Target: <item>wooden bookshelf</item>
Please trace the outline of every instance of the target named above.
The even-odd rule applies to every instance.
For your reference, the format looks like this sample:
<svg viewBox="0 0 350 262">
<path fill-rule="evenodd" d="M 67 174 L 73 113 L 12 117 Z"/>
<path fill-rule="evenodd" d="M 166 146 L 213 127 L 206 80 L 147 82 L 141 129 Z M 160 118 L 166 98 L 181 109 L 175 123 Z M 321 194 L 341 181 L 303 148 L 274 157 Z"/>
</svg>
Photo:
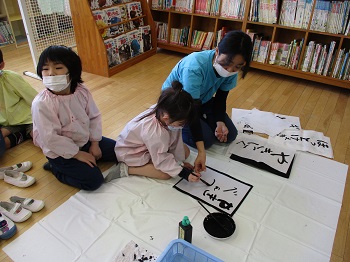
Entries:
<svg viewBox="0 0 350 262">
<path fill-rule="evenodd" d="M 139 0 L 142 8 L 144 25 L 151 25 L 152 49 L 137 56 L 131 58 L 120 64 L 110 68 L 108 65 L 107 51 L 105 47 L 104 41 L 92 13 L 89 2 L 88 0 L 78 0 L 80 1 L 70 0 L 70 5 L 78 53 L 82 61 L 83 71 L 107 77 L 109 77 L 143 60 L 155 54 L 156 52 L 156 37 L 154 33 L 154 24 L 150 10 L 146 0 Z M 137 1 L 129 1 L 133 3 Z"/>
<path fill-rule="evenodd" d="M 7 32 L 11 35 L 8 40 L 13 39 L 5 43 L 0 43 L 0 46 L 10 45 L 14 44 L 17 47 L 24 44 L 28 43 L 24 26 L 22 18 L 17 0 L 0 0 L 0 21 L 8 23 L 8 27 Z M 4 34 L 3 28 L 0 34 Z M 0 26 L 4 27 L 3 25 Z"/>
<path fill-rule="evenodd" d="M 302 59 L 305 55 L 307 44 L 311 41 L 317 41 L 329 45 L 332 41 L 336 41 L 335 54 L 337 55 L 341 48 L 346 48 L 347 52 L 350 48 L 350 36 L 346 36 L 341 34 L 335 34 L 310 30 L 310 26 L 316 3 L 316 0 L 313 2 L 312 11 L 308 25 L 306 29 L 286 26 L 278 24 L 280 14 L 278 14 L 277 23 L 272 24 L 266 23 L 249 21 L 249 16 L 251 0 L 246 0 L 244 15 L 243 19 L 233 19 L 221 17 L 220 12 L 223 0 L 220 0 L 219 15 L 213 16 L 200 14 L 195 12 L 196 0 L 194 0 L 193 7 L 191 12 L 179 12 L 172 8 L 166 9 L 152 8 L 152 1 L 150 0 L 149 4 L 154 21 L 164 22 L 168 24 L 168 35 L 166 41 L 159 42 L 157 47 L 187 54 L 199 50 L 185 46 L 170 44 L 170 32 L 171 28 L 180 28 L 186 26 L 190 27 L 189 37 L 188 42 L 191 42 L 192 32 L 195 30 L 209 31 L 216 32 L 223 27 L 227 27 L 231 30 L 241 30 L 245 32 L 248 29 L 256 32 L 263 33 L 265 37 L 272 42 L 280 42 L 289 43 L 295 39 L 304 39 L 300 55 L 300 61 L 297 68 L 293 69 L 282 66 L 272 65 L 265 63 L 251 62 L 251 67 L 263 70 L 296 77 L 309 80 L 349 89 L 350 89 L 350 80 L 342 80 L 328 76 L 319 75 L 315 73 L 305 72 L 301 71 Z M 278 0 L 278 10 L 281 10 L 283 0 Z M 215 48 L 216 37 L 215 33 L 212 48 Z"/>
</svg>

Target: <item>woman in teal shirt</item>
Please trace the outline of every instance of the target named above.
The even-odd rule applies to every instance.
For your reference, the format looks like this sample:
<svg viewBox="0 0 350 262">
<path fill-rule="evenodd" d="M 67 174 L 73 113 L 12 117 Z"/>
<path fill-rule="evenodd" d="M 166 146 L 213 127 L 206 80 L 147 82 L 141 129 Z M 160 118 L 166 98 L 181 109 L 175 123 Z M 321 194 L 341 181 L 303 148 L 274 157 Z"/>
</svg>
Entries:
<svg viewBox="0 0 350 262">
<path fill-rule="evenodd" d="M 184 90 L 188 92 L 195 99 L 197 116 L 190 126 L 184 126 L 183 131 L 183 139 L 185 143 L 198 149 L 198 155 L 195 161 L 195 168 L 197 172 L 204 171 L 206 158 L 205 149 L 209 147 L 216 141 L 224 143 L 230 143 L 237 137 L 237 130 L 232 121 L 226 112 L 226 102 L 229 91 L 237 85 L 238 73 L 241 69 L 243 78 L 248 71 L 251 58 L 253 45 L 249 36 L 241 31 L 232 31 L 227 33 L 218 45 L 216 49 L 192 53 L 179 61 L 165 81 L 162 87 L 164 89 L 171 85 L 172 82 L 176 80 L 182 83 Z"/>
</svg>

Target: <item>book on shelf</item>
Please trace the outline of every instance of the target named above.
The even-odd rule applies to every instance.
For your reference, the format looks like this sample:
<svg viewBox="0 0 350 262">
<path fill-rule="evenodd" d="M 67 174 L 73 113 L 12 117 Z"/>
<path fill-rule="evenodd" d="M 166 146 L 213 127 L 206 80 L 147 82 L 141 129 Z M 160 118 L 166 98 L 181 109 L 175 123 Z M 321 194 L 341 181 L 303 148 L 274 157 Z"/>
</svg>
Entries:
<svg viewBox="0 0 350 262">
<path fill-rule="evenodd" d="M 314 10 L 310 27 L 310 29 L 315 31 L 326 32 L 326 28 L 327 24 L 329 11 L 330 7 L 330 1 L 318 0 L 316 0 L 316 2 Z"/>
<path fill-rule="evenodd" d="M 319 75 L 321 75 L 324 68 L 326 58 L 327 54 L 327 45 L 323 45 L 323 47 L 322 47 L 319 59 L 319 64 L 318 62 L 316 73 Z"/>
<path fill-rule="evenodd" d="M 137 29 L 130 31 L 126 33 L 126 34 L 130 48 L 131 53 L 131 57 L 134 57 L 140 54 L 141 52 L 141 35 L 139 30 Z"/>
<path fill-rule="evenodd" d="M 195 10 L 194 8 L 195 13 L 201 14 L 204 15 L 208 15 L 210 14 L 210 10 L 212 1 L 216 1 L 214 0 L 196 0 L 195 3 Z"/>
<path fill-rule="evenodd" d="M 348 51 L 345 55 L 341 68 L 339 75 L 339 79 L 346 80 L 347 74 L 346 70 L 344 69 L 346 69 L 346 65 L 348 64 L 349 57 L 349 53 Z"/>
<path fill-rule="evenodd" d="M 288 67 L 291 59 L 291 54 L 292 56 L 293 49 L 295 46 L 296 39 L 295 39 L 293 40 L 292 40 L 290 44 L 289 45 L 289 46 L 285 62 L 284 66 L 287 67 Z"/>
<path fill-rule="evenodd" d="M 262 63 L 266 63 L 267 57 L 269 52 L 270 44 L 271 46 L 271 41 L 265 40 L 261 40 L 260 45 L 259 51 L 258 53 L 257 60 L 255 61 Z"/>
<path fill-rule="evenodd" d="M 107 26 L 108 24 L 108 19 L 104 10 L 93 10 L 92 13 L 93 17 L 96 22 L 97 27 L 99 28 L 103 28 Z"/>
<path fill-rule="evenodd" d="M 175 11 L 182 12 L 191 13 L 193 8 L 194 2 L 194 0 L 176 0 L 175 9 Z"/>
<path fill-rule="evenodd" d="M 210 50 L 213 42 L 214 36 L 214 32 L 208 32 L 208 33 L 203 45 L 202 50 Z"/>
<path fill-rule="evenodd" d="M 228 27 L 222 27 L 221 29 L 216 32 L 216 37 L 215 48 L 218 45 L 221 40 L 226 34 L 226 33 L 230 31 L 230 28 Z"/>
<path fill-rule="evenodd" d="M 256 34 L 257 34 L 254 30 L 250 29 L 246 29 L 246 33 L 251 39 L 252 43 L 254 43 L 254 39 Z"/>
<path fill-rule="evenodd" d="M 116 24 L 122 22 L 121 14 L 119 6 L 111 6 L 113 7 L 109 7 L 103 10 L 105 12 L 107 20 L 107 24 L 110 25 Z M 123 24 L 117 24 L 119 25 L 115 25 L 108 28 L 107 33 L 107 37 L 111 37 L 124 33 L 124 28 Z"/>
<path fill-rule="evenodd" d="M 92 10 L 95 9 L 107 7 L 111 6 L 116 3 L 115 2 L 117 1 L 109 0 L 102 1 L 100 0 L 90 0 L 90 7 Z"/>
<path fill-rule="evenodd" d="M 348 27 L 350 23 L 350 16 L 349 18 L 350 10 L 350 1 L 345 1 L 344 4 L 345 2 L 344 10 L 344 14 L 342 19 L 341 28 L 342 29 L 341 34 L 347 35 L 346 34 L 346 30 Z"/>
<path fill-rule="evenodd" d="M 164 22 L 156 21 L 154 21 L 157 35 L 157 41 L 161 42 L 165 42 L 166 44 L 167 40 L 168 24 Z"/>
<path fill-rule="evenodd" d="M 276 42 L 275 42 L 271 44 L 271 50 L 269 60 L 269 64 L 272 64 L 279 65 L 280 62 L 283 49 L 284 43 Z"/>
<path fill-rule="evenodd" d="M 252 54 L 252 61 L 257 61 L 259 53 L 259 51 L 261 43 L 263 37 L 264 36 L 260 34 L 256 34 L 254 40 Z"/>
<path fill-rule="evenodd" d="M 222 0 L 220 16 L 226 18 L 239 19 L 243 19 L 245 11 L 246 4 L 246 0 Z"/>
<path fill-rule="evenodd" d="M 192 35 L 192 39 L 190 47 L 193 48 L 197 49 L 201 49 L 204 43 L 205 39 L 207 35 L 207 32 L 202 31 L 198 30 L 194 30 Z"/>
<path fill-rule="evenodd" d="M 333 67 L 332 77 L 335 78 L 338 76 L 339 72 L 339 70 L 343 61 L 345 53 L 345 48 L 343 48 L 339 50 L 338 54 L 336 59 L 334 69 Z"/>
<path fill-rule="evenodd" d="M 281 25 L 293 27 L 294 26 L 295 16 L 297 8 L 297 5 L 298 1 L 296 0 L 283 0 L 281 8 L 280 15 L 279 24 Z"/>
<path fill-rule="evenodd" d="M 14 38 L 8 21 L 0 21 L 0 32 L 1 38 L 0 45 L 14 44 Z"/>
<path fill-rule="evenodd" d="M 125 62 L 126 61 L 131 58 L 131 50 L 129 42 L 127 37 L 126 34 L 121 34 L 123 35 L 120 35 L 115 38 L 114 38 L 116 43 L 116 47 L 118 50 L 119 55 L 121 63 Z"/>
<path fill-rule="evenodd" d="M 317 43 L 315 47 L 315 50 L 314 55 L 313 55 L 310 69 L 310 73 L 314 73 L 316 72 L 316 68 L 318 64 L 320 55 L 322 48 L 322 44 L 318 43 Z"/>
<path fill-rule="evenodd" d="M 324 69 L 322 75 L 327 76 L 328 76 L 330 72 L 331 62 L 334 60 L 333 57 L 336 44 L 336 42 L 334 41 L 332 41 L 329 48 L 326 60 Z"/>
<path fill-rule="evenodd" d="M 345 67 L 344 74 L 342 78 L 340 79 L 345 80 L 350 80 L 350 49 L 347 53 L 347 57 L 348 55 L 347 59 L 346 64 L 344 62 Z"/>
<path fill-rule="evenodd" d="M 142 10 L 141 3 L 139 2 L 131 2 L 126 4 L 128 19 L 133 19 L 129 22 L 131 30 L 133 29 L 137 29 L 139 26 L 143 26 L 144 24 L 143 18 L 136 18 L 142 16 Z"/>
<path fill-rule="evenodd" d="M 148 51 L 152 49 L 151 34 L 151 29 L 150 25 L 145 25 L 147 26 L 140 26 L 139 29 L 141 37 L 140 50 L 140 52 L 144 52 Z"/>
<path fill-rule="evenodd" d="M 314 4 L 314 0 L 306 0 L 304 14 L 303 16 L 301 28 L 303 29 L 307 29 L 309 25 L 309 21 L 311 17 L 312 9 Z"/>
<path fill-rule="evenodd" d="M 294 27 L 299 28 L 303 27 L 302 26 L 303 21 L 304 17 L 304 13 L 306 8 L 306 0 L 298 0 L 296 8 L 296 12 L 294 22 Z"/>
<path fill-rule="evenodd" d="M 279 65 L 282 66 L 286 66 L 286 64 L 290 48 L 290 44 L 286 43 L 283 46 L 283 47 L 280 60 Z"/>
<path fill-rule="evenodd" d="M 110 39 L 105 39 L 104 42 L 107 54 L 108 64 L 109 68 L 113 67 L 121 63 L 118 50 L 116 46 L 116 43 L 114 38 L 108 38 Z"/>
<path fill-rule="evenodd" d="M 310 41 L 307 47 L 305 54 L 303 63 L 301 69 L 304 72 L 308 72 L 310 69 L 312 59 L 311 61 L 311 59 L 313 56 L 315 48 L 315 43 L 314 41 Z"/>
</svg>

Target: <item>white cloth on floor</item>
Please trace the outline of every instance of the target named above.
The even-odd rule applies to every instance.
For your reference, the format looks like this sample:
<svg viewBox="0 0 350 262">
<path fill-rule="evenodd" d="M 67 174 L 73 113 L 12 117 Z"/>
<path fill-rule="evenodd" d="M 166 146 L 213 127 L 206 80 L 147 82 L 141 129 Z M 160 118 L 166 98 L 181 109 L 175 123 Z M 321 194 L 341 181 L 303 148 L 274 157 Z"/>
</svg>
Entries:
<svg viewBox="0 0 350 262">
<path fill-rule="evenodd" d="M 170 241 L 177 238 L 178 223 L 184 215 L 188 216 L 193 227 L 192 244 L 225 261 L 251 262 L 260 261 L 329 261 L 331 253 L 342 201 L 348 166 L 335 161 L 298 151 L 289 180 L 229 159 L 220 152 L 228 148 L 215 145 L 208 151 L 207 165 L 255 186 L 233 217 L 237 227 L 233 235 L 228 239 L 219 241 L 210 237 L 203 228 L 203 220 L 208 214 L 194 199 L 172 188 L 178 179 L 163 181 L 134 176 L 114 180 L 93 192 L 80 191 L 50 214 L 5 247 L 4 250 L 10 258 L 16 261 L 113 261 L 126 244 L 132 240 L 156 254 L 160 254 L 166 247 Z"/>
</svg>

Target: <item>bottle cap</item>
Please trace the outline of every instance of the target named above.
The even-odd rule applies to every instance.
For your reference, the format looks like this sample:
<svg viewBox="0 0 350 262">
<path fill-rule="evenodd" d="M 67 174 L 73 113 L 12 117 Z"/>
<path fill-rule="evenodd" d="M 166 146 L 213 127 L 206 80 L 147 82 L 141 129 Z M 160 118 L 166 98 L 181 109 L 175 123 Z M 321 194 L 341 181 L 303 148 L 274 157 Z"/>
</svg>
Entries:
<svg viewBox="0 0 350 262">
<path fill-rule="evenodd" d="M 184 216 L 182 221 L 182 225 L 185 226 L 186 226 L 190 225 L 190 221 L 188 217 L 189 216 Z"/>
</svg>

